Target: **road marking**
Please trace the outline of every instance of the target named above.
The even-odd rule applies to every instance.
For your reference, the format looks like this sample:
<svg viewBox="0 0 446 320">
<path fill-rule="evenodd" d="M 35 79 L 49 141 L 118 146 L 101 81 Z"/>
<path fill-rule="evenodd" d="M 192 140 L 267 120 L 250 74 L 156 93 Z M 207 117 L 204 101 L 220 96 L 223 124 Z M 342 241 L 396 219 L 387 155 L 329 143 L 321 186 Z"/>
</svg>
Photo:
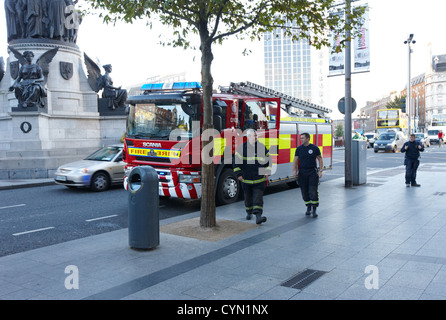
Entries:
<svg viewBox="0 0 446 320">
<path fill-rule="evenodd" d="M 115 217 L 118 215 L 109 215 L 111 216 L 107 216 L 96 218 L 85 220 L 87 222 L 95 221 L 98 220 L 105 219 L 113 217 Z"/>
<path fill-rule="evenodd" d="M 4 209 L 18 207 L 24 206 L 27 204 L 17 204 L 19 205 L 15 205 L 0 207 L 0 209 Z"/>
<path fill-rule="evenodd" d="M 54 229 L 54 227 L 46 227 L 48 228 L 43 228 L 27 231 L 13 234 L 13 236 L 17 236 L 30 233 L 42 231 L 52 229 Z"/>
</svg>

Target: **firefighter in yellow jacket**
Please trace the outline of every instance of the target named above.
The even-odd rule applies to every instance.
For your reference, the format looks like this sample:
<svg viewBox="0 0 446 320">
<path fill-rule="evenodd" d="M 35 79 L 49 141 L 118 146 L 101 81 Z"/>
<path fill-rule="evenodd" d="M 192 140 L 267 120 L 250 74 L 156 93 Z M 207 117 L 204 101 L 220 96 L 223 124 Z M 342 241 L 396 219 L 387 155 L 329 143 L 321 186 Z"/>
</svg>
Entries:
<svg viewBox="0 0 446 320">
<path fill-rule="evenodd" d="M 253 129 L 248 129 L 246 134 L 247 136 L 247 141 L 238 147 L 234 157 L 233 169 L 238 178 L 241 182 L 244 193 L 245 206 L 247 214 L 246 219 L 250 220 L 253 214 L 256 216 L 256 223 L 259 224 L 266 222 L 267 218 L 263 215 L 263 195 L 271 169 L 269 166 L 271 162 L 271 158 L 267 149 L 264 144 L 260 143 L 257 139 L 257 132 Z"/>
</svg>

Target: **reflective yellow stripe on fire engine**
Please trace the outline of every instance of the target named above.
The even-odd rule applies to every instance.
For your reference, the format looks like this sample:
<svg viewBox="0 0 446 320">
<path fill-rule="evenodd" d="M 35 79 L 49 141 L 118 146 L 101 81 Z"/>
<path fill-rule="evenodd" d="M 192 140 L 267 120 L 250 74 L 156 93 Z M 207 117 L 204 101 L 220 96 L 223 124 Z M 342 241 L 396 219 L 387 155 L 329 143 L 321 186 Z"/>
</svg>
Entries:
<svg viewBox="0 0 446 320">
<path fill-rule="evenodd" d="M 279 137 L 279 148 L 280 150 L 287 149 L 291 149 L 291 134 L 280 134 Z"/>
<path fill-rule="evenodd" d="M 130 156 L 141 156 L 150 157 L 171 158 L 180 158 L 180 156 L 181 152 L 179 150 L 159 149 L 153 149 L 133 148 L 129 148 L 128 151 Z"/>
<path fill-rule="evenodd" d="M 279 137 L 279 153 L 285 152 L 288 154 L 289 151 L 289 162 L 293 162 L 296 149 L 297 148 L 291 148 L 291 134 L 280 134 Z M 322 134 L 323 140 L 318 142 L 323 144 L 318 146 L 321 152 L 322 158 L 323 156 L 323 147 L 332 146 L 332 135 L 330 134 Z M 315 134 L 310 134 L 310 143 L 315 144 Z"/>
<path fill-rule="evenodd" d="M 319 147 L 321 151 L 321 155 L 323 159 L 324 158 L 323 147 L 332 146 L 332 135 L 330 134 L 323 134 L 323 137 L 322 146 Z"/>
<path fill-rule="evenodd" d="M 323 146 L 332 146 L 332 135 L 330 134 L 323 134 Z"/>
<path fill-rule="evenodd" d="M 268 149 L 268 154 L 267 152 L 266 157 L 271 156 L 278 156 L 278 153 L 269 152 L 271 151 L 271 147 L 276 146 L 277 146 L 279 139 L 277 138 L 258 138 L 258 141 L 263 144 L 264 144 L 267 149 Z M 274 148 L 273 150 L 277 150 L 278 152 L 278 148 Z"/>
<path fill-rule="evenodd" d="M 257 156 L 251 157 L 245 157 L 240 154 L 237 151 L 235 155 L 241 160 L 252 161 L 266 162 L 266 158 L 262 157 L 255 157 Z M 265 155 L 267 156 L 270 154 L 268 153 Z"/>
<path fill-rule="evenodd" d="M 284 121 L 302 122 L 320 123 L 326 123 L 326 120 L 321 118 L 310 118 L 292 117 L 283 117 L 285 118 L 281 118 L 282 123 Z"/>
<path fill-rule="evenodd" d="M 226 145 L 226 141 L 225 138 L 221 138 L 222 137 L 218 138 L 214 138 L 214 156 L 221 156 L 224 154 L 224 150 Z"/>
<path fill-rule="evenodd" d="M 258 138 L 258 141 L 265 145 L 265 146 L 268 150 L 273 146 L 277 145 L 278 141 L 278 139 L 276 138 Z"/>
</svg>

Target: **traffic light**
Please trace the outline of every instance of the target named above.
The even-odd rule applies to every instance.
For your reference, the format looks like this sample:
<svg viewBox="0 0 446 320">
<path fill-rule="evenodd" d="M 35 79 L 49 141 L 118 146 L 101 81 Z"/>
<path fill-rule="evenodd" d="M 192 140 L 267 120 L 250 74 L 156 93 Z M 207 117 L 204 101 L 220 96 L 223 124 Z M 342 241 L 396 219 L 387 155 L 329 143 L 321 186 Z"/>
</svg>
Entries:
<svg viewBox="0 0 446 320">
<path fill-rule="evenodd" d="M 406 113 L 406 98 L 402 98 L 401 101 L 401 108 L 403 113 Z"/>
</svg>

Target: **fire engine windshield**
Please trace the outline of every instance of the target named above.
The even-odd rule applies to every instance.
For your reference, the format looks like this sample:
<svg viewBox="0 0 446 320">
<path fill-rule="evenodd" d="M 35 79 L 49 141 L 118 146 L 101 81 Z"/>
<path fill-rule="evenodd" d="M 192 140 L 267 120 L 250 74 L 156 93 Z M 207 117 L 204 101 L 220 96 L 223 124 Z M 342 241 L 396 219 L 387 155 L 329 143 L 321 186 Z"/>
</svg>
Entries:
<svg viewBox="0 0 446 320">
<path fill-rule="evenodd" d="M 173 130 L 176 130 L 176 137 L 180 131 L 182 138 L 187 139 L 192 138 L 192 118 L 193 114 L 192 109 L 179 103 L 167 103 L 155 104 L 151 103 L 139 104 L 130 107 L 130 109 L 127 126 L 127 136 L 131 136 L 139 138 L 169 139 L 170 135 Z"/>
</svg>

